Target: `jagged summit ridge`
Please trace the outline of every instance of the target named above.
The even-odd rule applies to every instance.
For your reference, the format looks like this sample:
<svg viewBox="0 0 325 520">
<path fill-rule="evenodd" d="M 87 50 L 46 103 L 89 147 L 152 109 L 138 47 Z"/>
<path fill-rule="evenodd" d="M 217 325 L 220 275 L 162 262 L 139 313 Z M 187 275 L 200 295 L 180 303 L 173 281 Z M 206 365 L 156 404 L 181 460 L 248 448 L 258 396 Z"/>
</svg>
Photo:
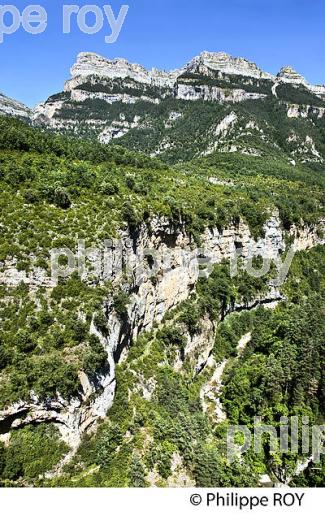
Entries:
<svg viewBox="0 0 325 520">
<path fill-rule="evenodd" d="M 118 78 L 123 79 L 130 78 L 140 83 L 172 88 L 183 73 L 195 73 L 205 74 L 218 73 L 273 81 L 275 83 L 284 82 L 296 85 L 302 85 L 318 95 L 325 95 L 325 85 L 312 85 L 300 74 L 290 66 L 283 67 L 276 76 L 261 69 L 253 62 L 241 57 L 234 57 L 225 52 L 215 52 L 203 51 L 182 67 L 172 71 L 160 70 L 156 68 L 149 70 L 139 64 L 132 63 L 123 58 L 114 58 L 110 59 L 91 52 L 82 52 L 77 56 L 77 60 L 71 69 L 71 79 L 66 82 L 65 90 L 69 91 L 79 84 L 81 79 L 94 76 L 113 79 Z"/>
<path fill-rule="evenodd" d="M 261 79 L 265 79 L 276 80 L 273 75 L 263 71 L 254 63 L 246 59 L 233 57 L 225 52 L 211 52 L 205 51 L 195 57 L 182 67 L 178 69 L 168 72 L 155 68 L 148 70 L 141 65 L 130 63 L 127 59 L 121 58 L 107 59 L 95 53 L 87 52 L 83 52 L 78 55 L 76 63 L 72 66 L 71 71 L 72 80 L 68 81 L 66 86 L 67 90 L 73 89 L 74 78 L 81 77 L 99 76 L 105 78 L 120 78 L 124 79 L 128 77 L 142 83 L 151 84 L 155 84 L 161 86 L 172 86 L 180 75 L 186 72 L 191 72 L 198 71 L 202 73 L 209 71 L 219 71 L 226 74 L 246 76 Z"/>
</svg>

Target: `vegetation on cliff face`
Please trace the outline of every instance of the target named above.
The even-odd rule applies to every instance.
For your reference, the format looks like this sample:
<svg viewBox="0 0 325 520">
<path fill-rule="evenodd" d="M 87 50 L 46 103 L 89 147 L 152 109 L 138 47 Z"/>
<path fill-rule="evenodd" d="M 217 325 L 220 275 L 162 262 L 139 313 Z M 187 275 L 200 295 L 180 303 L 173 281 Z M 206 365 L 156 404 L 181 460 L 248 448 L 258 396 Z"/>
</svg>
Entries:
<svg viewBox="0 0 325 520">
<path fill-rule="evenodd" d="M 59 479 L 48 482 L 37 478 L 56 465 L 67 449 L 50 427 L 29 426 L 13 433 L 8 447 L 0 445 L 0 478 L 4 485 L 26 485 L 146 486 L 153 482 L 164 487 L 175 476 L 174 459 L 180 457 L 185 482 L 203 486 L 244 486 L 257 484 L 260 473 L 272 471 L 277 475 L 292 473 L 296 460 L 269 457 L 267 448 L 258 458 L 248 453 L 241 464 L 227 462 L 225 440 L 226 422 L 216 423 L 215 418 L 202 408 L 201 389 L 211 376 L 208 368 L 196 371 L 196 359 L 184 354 L 188 337 L 195 337 L 209 320 L 217 330 L 212 355 L 217 363 L 229 358 L 221 400 L 229 421 L 240 421 L 251 427 L 253 414 L 259 413 L 276 425 L 280 413 L 289 415 L 307 413 L 315 423 L 323 419 L 322 307 L 324 300 L 324 279 L 323 248 L 296 255 L 284 292 L 289 300 L 274 311 L 260 309 L 226 317 L 227 309 L 237 301 L 247 303 L 267 292 L 267 278 L 259 280 L 243 275 L 231 280 L 227 265 L 217 266 L 210 279 L 199 283 L 192 297 L 166 317 L 163 326 L 139 337 L 117 369 L 117 392 L 113 407 L 96 434 L 85 438 L 76 456 Z M 321 166 L 310 168 L 306 165 L 291 166 L 281 154 L 269 160 L 238 155 L 216 154 L 201 161 L 169 167 L 156 160 L 124 149 L 47 134 L 3 117 L 0 121 L 0 167 L 1 209 L 0 268 L 4 272 L 8 263 L 23 272 L 38 267 L 49 270 L 49 251 L 60 246 L 75 250 L 77 238 L 84 238 L 87 246 L 98 244 L 128 228 L 132 236 L 143 223 L 150 229 L 150 221 L 156 215 L 167 217 L 175 227 L 183 226 L 197 244 L 206 227 L 226 228 L 244 218 L 255 237 L 260 236 L 271 209 L 278 206 L 285 229 L 293 224 L 316 223 L 323 216 L 324 176 Z M 103 369 L 107 358 L 98 338 L 90 333 L 92 320 L 99 330 L 105 328 L 104 303 L 110 297 L 122 318 L 128 298 L 110 285 L 88 285 L 75 275 L 55 288 L 31 288 L 23 284 L 13 289 L 3 284 L 0 289 L 0 409 L 21 399 L 28 399 L 32 390 L 43 400 L 59 393 L 66 398 L 78 395 L 80 388 L 79 372 L 83 371 L 91 377 Z M 249 331 L 253 336 L 242 357 L 237 359 L 238 340 Z"/>
<path fill-rule="evenodd" d="M 257 486 L 261 474 L 267 473 L 283 482 L 294 476 L 298 461 L 305 459 L 302 455 L 269 454 L 269 444 L 266 439 L 261 453 L 256 455 L 251 448 L 244 456 L 241 462 L 230 462 L 227 457 L 226 434 L 229 425 L 245 425 L 254 430 L 254 417 L 260 416 L 265 424 L 279 428 L 281 417 L 310 417 L 310 425 L 321 424 L 324 419 L 324 290 L 324 246 L 311 251 L 297 254 L 283 291 L 287 299 L 274 310 L 259 307 L 255 310 L 232 313 L 220 321 L 225 299 L 246 290 L 249 280 L 231 279 L 226 265 L 216 267 L 210 279 L 201 282 L 196 295 L 165 317 L 163 327 L 154 329 L 151 333 L 141 335 L 117 370 L 117 392 L 113 407 L 108 414 L 108 418 L 95 435 L 86 437 L 73 461 L 66 467 L 63 476 L 47 484 L 65 486 L 139 486 L 139 475 L 142 475 L 141 488 L 153 482 L 160 486 L 168 486 L 175 474 L 172 468 L 175 453 L 182 462 L 178 485 L 193 483 L 204 487 L 227 486 Z M 227 419 L 217 422 L 213 403 L 203 412 L 201 391 L 212 375 L 210 366 L 198 371 L 196 367 L 198 353 L 184 352 L 188 336 L 197 337 L 207 319 L 207 309 L 214 311 L 210 317 L 216 325 L 215 340 L 211 357 L 218 363 L 228 360 L 219 396 Z M 244 350 L 238 354 L 238 344 L 243 335 L 251 332 L 251 339 Z M 263 286 L 251 290 L 251 297 L 263 294 Z M 131 471 L 136 466 L 137 472 Z"/>
<path fill-rule="evenodd" d="M 28 426 L 20 430 L 14 431 L 11 436 L 10 445 L 5 449 L 0 443 L 0 465 L 1 481 L 3 485 L 9 486 L 19 482 L 22 485 L 30 483 L 36 480 L 47 471 L 49 471 L 58 464 L 67 451 L 67 446 L 61 441 L 57 429 L 52 425 L 41 424 L 36 426 Z"/>
<path fill-rule="evenodd" d="M 58 102 L 51 121 L 41 118 L 36 122 L 65 133 L 86 138 L 114 139 L 115 143 L 130 149 L 157 156 L 168 164 L 191 160 L 205 155 L 215 150 L 237 151 L 252 156 L 281 156 L 287 160 L 296 160 L 313 164 L 323 163 L 325 158 L 324 123 L 325 119 L 323 112 L 325 101 L 302 84 L 276 83 L 270 79 L 260 79 L 239 75 L 223 74 L 211 70 L 207 73 L 187 72 L 179 77 L 173 88 L 146 85 L 129 78 L 105 78 L 94 75 L 86 78 L 84 83 L 76 86 L 72 92 L 64 92 L 51 97 L 49 103 Z M 236 116 L 228 125 L 223 122 L 230 116 Z"/>
<path fill-rule="evenodd" d="M 1 409 L 21 400 L 29 400 L 32 389 L 41 399 L 54 398 L 59 392 L 65 399 L 79 394 L 81 390 L 78 371 L 82 370 L 91 377 L 94 373 L 99 372 L 105 367 L 107 356 L 97 337 L 89 332 L 93 317 L 101 312 L 104 300 L 110 293 L 107 287 L 89 287 L 75 276 L 48 292 L 44 287 L 31 292 L 26 284 L 21 284 L 16 288 L 1 287 L 1 302 L 0 317 L 1 323 L 0 346 L 1 392 L 0 403 Z"/>
</svg>

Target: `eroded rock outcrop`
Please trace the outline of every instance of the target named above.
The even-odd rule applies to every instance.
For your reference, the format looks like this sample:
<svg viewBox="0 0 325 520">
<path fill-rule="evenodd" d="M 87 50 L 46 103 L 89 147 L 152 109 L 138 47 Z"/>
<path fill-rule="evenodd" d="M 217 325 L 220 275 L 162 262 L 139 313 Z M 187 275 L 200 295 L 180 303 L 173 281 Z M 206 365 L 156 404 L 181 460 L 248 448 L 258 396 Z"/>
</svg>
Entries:
<svg viewBox="0 0 325 520">
<path fill-rule="evenodd" d="M 24 104 L 10 98 L 1 93 L 0 94 L 0 115 L 7 115 L 13 117 L 28 119 L 31 115 L 31 110 L 26 106 Z"/>
<path fill-rule="evenodd" d="M 72 66 L 71 71 L 72 79 L 67 82 L 64 89 L 68 91 L 75 88 L 80 78 L 87 78 L 91 76 L 98 76 L 102 78 L 108 78 L 112 79 L 119 78 L 130 78 L 137 82 L 163 87 L 172 87 L 181 71 L 178 70 L 171 72 L 160 71 L 154 68 L 149 71 L 140 65 L 129 63 L 126 59 L 118 58 L 110 60 L 96 54 L 87 52 L 83 52 L 78 55 L 76 63 Z"/>
<path fill-rule="evenodd" d="M 262 70 L 254 63 L 246 59 L 239 57 L 234 57 L 224 52 L 212 52 L 204 51 L 197 57 L 193 58 L 186 67 L 186 71 L 197 71 L 203 74 L 205 74 L 211 71 L 217 71 L 224 74 L 233 75 L 245 76 L 258 79 L 266 79 L 273 80 L 274 76 Z"/>
<path fill-rule="evenodd" d="M 302 86 L 317 96 L 322 97 L 320 98 L 325 99 L 325 85 L 313 85 L 308 82 L 304 77 L 297 72 L 290 66 L 286 66 L 281 69 L 277 76 L 277 81 L 284 83 L 287 83 L 298 86 Z"/>
</svg>

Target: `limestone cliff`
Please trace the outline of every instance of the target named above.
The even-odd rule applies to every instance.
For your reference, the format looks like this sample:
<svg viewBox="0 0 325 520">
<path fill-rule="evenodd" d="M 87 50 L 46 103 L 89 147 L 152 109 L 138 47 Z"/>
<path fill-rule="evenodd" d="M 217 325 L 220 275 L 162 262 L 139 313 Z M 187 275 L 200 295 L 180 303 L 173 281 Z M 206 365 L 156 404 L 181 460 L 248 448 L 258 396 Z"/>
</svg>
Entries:
<svg viewBox="0 0 325 520">
<path fill-rule="evenodd" d="M 33 393 L 29 402 L 19 402 L 0 412 L 0 421 L 2 433 L 29 423 L 52 422 L 57 424 L 65 440 L 74 448 L 79 444 L 82 434 L 95 425 L 99 417 L 105 417 L 114 400 L 115 380 L 115 365 L 142 331 L 149 331 L 155 323 L 160 323 L 168 311 L 187 299 L 193 291 L 201 274 L 208 276 L 213 266 L 225 260 L 229 260 L 237 253 L 246 259 L 258 255 L 277 260 L 287 249 L 285 235 L 276 211 L 264 225 L 264 237 L 256 241 L 243 221 L 224 230 L 207 229 L 202 238 L 203 248 L 198 248 L 183 227 L 174 227 L 165 219 L 156 219 L 151 224 L 150 231 L 144 224 L 136 237 L 132 236 L 126 231 L 121 232 L 121 239 L 119 247 L 113 244 L 107 253 L 110 266 L 110 274 L 103 275 L 102 282 L 109 280 L 118 285 L 123 282 L 123 288 L 130 294 L 130 303 L 127 309 L 127 318 L 121 320 L 115 312 L 111 301 L 106 301 L 104 310 L 107 320 L 108 337 L 103 336 L 92 323 L 92 333 L 98 336 L 107 353 L 107 365 L 95 379 L 90 381 L 84 373 L 78 374 L 83 390 L 80 396 L 68 402 L 59 395 L 42 403 Z M 187 350 L 196 361 L 194 368 L 198 370 L 207 363 L 214 337 L 214 324 L 208 322 L 201 335 L 188 339 Z M 3 268 L 0 278 L 0 284 L 18 285 L 23 280 L 32 290 L 40 286 L 51 287 L 51 282 L 41 269 L 30 273 L 20 272 L 12 265 Z M 319 243 L 324 243 L 320 232 L 325 225 L 323 221 L 319 225 L 295 227 L 289 232 L 295 251 L 311 248 Z M 270 292 L 249 303 L 252 307 L 264 302 L 269 303 L 282 299 L 277 287 L 270 287 Z M 149 251 L 155 251 L 155 276 L 153 277 Z M 122 263 L 128 274 L 128 283 L 120 269 Z M 234 309 L 247 308 L 247 304 L 238 303 Z"/>
</svg>

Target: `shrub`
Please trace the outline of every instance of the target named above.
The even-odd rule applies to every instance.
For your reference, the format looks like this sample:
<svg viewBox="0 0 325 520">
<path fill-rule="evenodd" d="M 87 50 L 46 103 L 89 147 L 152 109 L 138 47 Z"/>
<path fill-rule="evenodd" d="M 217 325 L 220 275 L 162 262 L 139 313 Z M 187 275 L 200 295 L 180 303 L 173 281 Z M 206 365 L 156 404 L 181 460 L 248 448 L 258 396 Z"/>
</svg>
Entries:
<svg viewBox="0 0 325 520">
<path fill-rule="evenodd" d="M 27 353 L 32 352 L 36 347 L 36 342 L 31 334 L 26 330 L 20 330 L 16 335 L 15 340 L 15 344 L 19 351 Z"/>
<path fill-rule="evenodd" d="M 67 450 L 67 446 L 61 441 L 58 432 L 54 426 L 44 424 L 36 426 L 28 426 L 20 430 L 12 432 L 9 448 L 4 449 L 0 447 L 0 476 L 4 479 L 15 480 L 22 478 L 31 481 L 36 479 L 41 475 L 50 470 L 59 462 Z"/>
<path fill-rule="evenodd" d="M 114 295 L 113 299 L 113 303 L 114 309 L 117 314 L 120 318 L 121 319 L 125 319 L 127 316 L 127 306 L 128 306 L 130 302 L 130 298 L 128 294 L 123 291 L 119 291 L 118 293 Z"/>
</svg>

